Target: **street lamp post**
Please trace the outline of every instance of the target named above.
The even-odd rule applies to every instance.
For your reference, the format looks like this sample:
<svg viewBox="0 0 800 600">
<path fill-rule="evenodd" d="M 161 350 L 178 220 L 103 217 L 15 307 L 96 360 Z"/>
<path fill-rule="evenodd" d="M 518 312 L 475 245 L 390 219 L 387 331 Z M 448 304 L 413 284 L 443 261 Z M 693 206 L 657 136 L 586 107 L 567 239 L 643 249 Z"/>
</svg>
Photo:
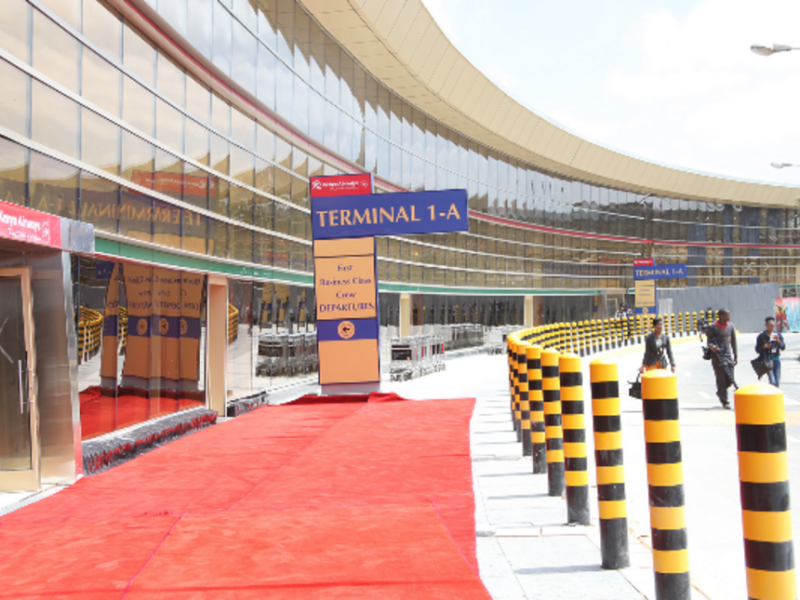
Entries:
<svg viewBox="0 0 800 600">
<path fill-rule="evenodd" d="M 776 53 L 785 52 L 796 50 L 800 49 L 800 48 L 779 44 L 774 44 L 770 47 L 759 45 L 751 45 L 751 51 L 759 55 L 764 56 L 769 56 Z"/>
</svg>

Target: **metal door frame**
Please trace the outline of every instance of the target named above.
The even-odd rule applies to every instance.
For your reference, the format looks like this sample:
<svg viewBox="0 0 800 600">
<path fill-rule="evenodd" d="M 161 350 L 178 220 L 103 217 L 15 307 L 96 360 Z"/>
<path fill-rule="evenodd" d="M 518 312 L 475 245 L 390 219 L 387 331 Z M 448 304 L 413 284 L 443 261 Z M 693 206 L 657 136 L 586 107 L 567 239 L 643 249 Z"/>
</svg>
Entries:
<svg viewBox="0 0 800 600">
<path fill-rule="evenodd" d="M 18 471 L 0 471 L 0 491 L 38 491 L 41 487 L 41 448 L 39 432 L 39 421 L 37 395 L 37 385 L 33 304 L 30 267 L 16 267 L 12 268 L 0 268 L 0 278 L 9 277 L 21 277 L 23 322 L 28 374 L 27 378 L 28 390 L 27 406 L 30 413 L 31 441 L 31 469 Z"/>
</svg>

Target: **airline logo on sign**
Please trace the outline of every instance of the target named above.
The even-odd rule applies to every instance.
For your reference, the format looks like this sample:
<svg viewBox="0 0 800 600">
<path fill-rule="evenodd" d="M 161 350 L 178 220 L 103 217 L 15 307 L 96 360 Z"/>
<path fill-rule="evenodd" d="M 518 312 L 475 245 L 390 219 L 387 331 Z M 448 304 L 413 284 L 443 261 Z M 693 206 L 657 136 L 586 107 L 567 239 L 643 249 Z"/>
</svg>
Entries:
<svg viewBox="0 0 800 600">
<path fill-rule="evenodd" d="M 311 197 L 329 197 L 372 194 L 372 178 L 371 174 L 358 174 L 356 175 L 324 176 L 311 178 Z"/>
<path fill-rule="evenodd" d="M 59 217 L 6 202 L 0 200 L 0 237 L 18 241 L 57 248 L 61 248 L 61 222 Z"/>
<path fill-rule="evenodd" d="M 633 265 L 634 267 L 645 266 L 654 266 L 655 262 L 653 258 L 645 258 L 643 259 L 634 259 L 633 261 Z"/>
</svg>

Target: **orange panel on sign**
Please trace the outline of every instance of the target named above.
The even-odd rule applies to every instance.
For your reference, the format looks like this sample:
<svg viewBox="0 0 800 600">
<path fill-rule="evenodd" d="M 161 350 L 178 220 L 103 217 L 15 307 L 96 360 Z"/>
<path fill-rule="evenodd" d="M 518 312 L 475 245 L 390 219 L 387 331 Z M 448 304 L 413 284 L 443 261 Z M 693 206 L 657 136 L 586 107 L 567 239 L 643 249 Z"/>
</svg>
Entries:
<svg viewBox="0 0 800 600">
<path fill-rule="evenodd" d="M 319 353 L 319 383 L 323 385 L 328 384 L 353 383 L 375 382 L 380 380 L 378 348 L 378 340 L 370 340 L 330 341 L 318 343 Z"/>
<path fill-rule="evenodd" d="M 327 257 L 350 256 L 374 256 L 375 248 L 374 238 L 369 237 L 367 238 L 346 238 L 330 240 L 318 240 L 314 242 L 314 256 L 318 258 Z"/>
<path fill-rule="evenodd" d="M 377 316 L 374 256 L 351 256 L 334 258 L 316 258 L 315 263 L 315 281 L 317 312 L 317 319 L 322 320 L 347 319 L 359 319 Z"/>
</svg>

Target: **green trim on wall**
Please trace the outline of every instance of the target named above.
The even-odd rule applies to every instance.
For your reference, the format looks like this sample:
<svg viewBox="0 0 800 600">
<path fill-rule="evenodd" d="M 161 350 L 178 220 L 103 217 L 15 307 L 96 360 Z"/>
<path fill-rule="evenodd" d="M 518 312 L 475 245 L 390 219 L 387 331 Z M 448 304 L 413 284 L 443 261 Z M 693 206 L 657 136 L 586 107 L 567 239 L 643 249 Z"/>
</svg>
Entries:
<svg viewBox="0 0 800 600">
<path fill-rule="evenodd" d="M 121 258 L 157 264 L 172 268 L 191 269 L 227 275 L 293 283 L 309 286 L 314 286 L 313 275 L 279 271 L 269 268 L 253 267 L 190 257 L 165 251 L 146 248 L 95 236 L 95 252 Z M 399 283 L 379 283 L 379 291 L 398 293 L 418 293 L 485 296 L 489 295 L 510 296 L 592 296 L 599 293 L 597 289 L 577 290 L 550 290 L 507 288 L 459 288 L 440 286 L 430 286 Z"/>
</svg>

